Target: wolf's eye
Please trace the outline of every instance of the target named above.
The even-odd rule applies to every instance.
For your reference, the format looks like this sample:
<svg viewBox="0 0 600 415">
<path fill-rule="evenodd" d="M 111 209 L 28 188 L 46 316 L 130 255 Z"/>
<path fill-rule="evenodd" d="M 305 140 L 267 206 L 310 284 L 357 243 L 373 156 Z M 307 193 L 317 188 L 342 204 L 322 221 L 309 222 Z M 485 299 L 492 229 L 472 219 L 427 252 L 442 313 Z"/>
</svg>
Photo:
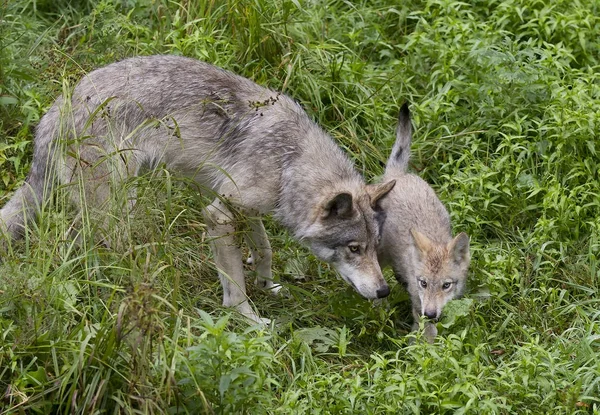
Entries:
<svg viewBox="0 0 600 415">
<path fill-rule="evenodd" d="M 360 246 L 358 245 L 348 245 L 350 252 L 356 254 L 360 252 Z"/>
<path fill-rule="evenodd" d="M 444 284 L 443 282 L 442 288 L 445 290 L 449 289 L 451 287 L 452 283 L 450 282 L 445 282 Z"/>
<path fill-rule="evenodd" d="M 419 280 L 420 286 L 423 288 L 427 288 L 428 285 L 426 281 L 424 280 Z"/>
</svg>

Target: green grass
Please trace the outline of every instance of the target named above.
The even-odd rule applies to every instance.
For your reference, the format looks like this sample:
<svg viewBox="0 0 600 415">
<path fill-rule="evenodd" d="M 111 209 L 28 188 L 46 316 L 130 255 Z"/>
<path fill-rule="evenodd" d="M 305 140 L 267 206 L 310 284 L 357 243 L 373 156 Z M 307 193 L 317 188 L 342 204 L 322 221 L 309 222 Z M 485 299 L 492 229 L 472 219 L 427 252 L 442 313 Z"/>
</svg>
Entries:
<svg viewBox="0 0 600 415">
<path fill-rule="evenodd" d="M 80 245 L 63 236 L 75 217 L 58 196 L 23 240 L 9 245 L 0 263 L 0 414 L 189 413 L 368 413 L 600 414 L 600 137 L 600 5 L 595 0 L 509 1 L 276 0 L 84 1 L 19 0 L 0 3 L 0 205 L 22 182 L 29 168 L 34 127 L 53 100 L 87 71 L 128 56 L 161 53 L 179 54 L 203 59 L 292 95 L 337 140 L 369 181 L 380 175 L 393 140 L 397 108 L 409 100 L 416 129 L 411 167 L 430 183 L 450 210 L 455 231 L 465 231 L 471 236 L 472 262 L 467 300 L 457 304 L 455 320 L 448 319 L 434 344 L 411 340 L 408 297 L 395 283 L 389 300 L 378 308 L 357 297 L 326 264 L 319 262 L 272 221 L 266 223 L 275 250 L 274 271 L 288 288 L 289 297 L 274 298 L 250 288 L 258 312 L 279 322 L 274 329 L 251 327 L 220 305 L 220 288 L 203 231 L 201 199 L 166 172 L 149 173 L 137 180 L 141 198 L 133 217 L 111 219 L 115 234 L 128 236 L 111 249 L 97 245 L 91 220 L 84 216 Z"/>
</svg>

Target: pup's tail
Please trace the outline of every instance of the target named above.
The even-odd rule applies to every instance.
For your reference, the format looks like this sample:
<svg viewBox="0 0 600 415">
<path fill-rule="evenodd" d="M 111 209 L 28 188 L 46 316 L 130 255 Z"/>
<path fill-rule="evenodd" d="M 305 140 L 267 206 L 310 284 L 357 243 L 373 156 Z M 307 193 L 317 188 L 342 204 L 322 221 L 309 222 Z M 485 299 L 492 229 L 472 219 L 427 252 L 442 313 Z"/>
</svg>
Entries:
<svg viewBox="0 0 600 415">
<path fill-rule="evenodd" d="M 396 131 L 396 140 L 393 146 L 391 154 L 386 165 L 386 169 L 392 168 L 403 172 L 407 171 L 410 155 L 410 149 L 412 137 L 412 130 L 409 107 L 407 103 L 404 103 L 400 109 Z"/>
<path fill-rule="evenodd" d="M 12 197 L 0 210 L 0 243 L 3 236 L 7 236 L 12 239 L 22 236 L 27 225 L 36 218 L 42 204 L 49 196 L 54 179 L 54 164 L 53 134 L 54 126 L 51 117 L 45 116 L 41 120 L 37 130 L 34 146 L 34 155 L 30 171 L 24 183 L 16 191 Z"/>
</svg>

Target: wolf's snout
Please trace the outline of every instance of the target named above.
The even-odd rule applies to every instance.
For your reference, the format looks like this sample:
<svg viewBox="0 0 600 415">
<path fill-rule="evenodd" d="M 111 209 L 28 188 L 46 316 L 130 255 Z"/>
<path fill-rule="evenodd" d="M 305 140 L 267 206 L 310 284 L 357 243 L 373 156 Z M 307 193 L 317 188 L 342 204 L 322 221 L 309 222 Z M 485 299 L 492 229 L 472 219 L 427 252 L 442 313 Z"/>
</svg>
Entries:
<svg viewBox="0 0 600 415">
<path fill-rule="evenodd" d="M 377 297 L 378 298 L 383 298 L 388 296 L 390 292 L 390 289 L 388 285 L 384 285 L 384 286 L 376 291 Z"/>
</svg>

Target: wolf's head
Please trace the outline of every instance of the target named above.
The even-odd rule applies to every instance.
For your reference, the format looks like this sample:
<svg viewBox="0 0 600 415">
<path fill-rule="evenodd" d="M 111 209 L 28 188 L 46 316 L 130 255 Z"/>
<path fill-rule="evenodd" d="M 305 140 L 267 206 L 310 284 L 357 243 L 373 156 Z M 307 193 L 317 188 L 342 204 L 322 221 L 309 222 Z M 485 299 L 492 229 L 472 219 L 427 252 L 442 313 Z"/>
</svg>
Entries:
<svg viewBox="0 0 600 415">
<path fill-rule="evenodd" d="M 438 243 L 431 240 L 424 234 L 413 228 L 410 232 L 412 239 L 412 244 L 409 248 L 412 258 L 411 275 L 406 275 L 402 278 L 407 282 L 413 306 L 414 317 L 423 315 L 436 321 L 441 316 L 443 308 L 448 301 L 458 298 L 464 293 L 470 259 L 469 238 L 465 233 L 460 233 L 448 243 Z"/>
<path fill-rule="evenodd" d="M 389 294 L 389 287 L 383 277 L 377 258 L 377 248 L 384 213 L 378 208 L 378 203 L 393 187 L 396 181 L 392 180 L 384 184 L 361 186 L 360 191 L 346 191 L 327 196 L 321 205 L 317 208 L 316 219 L 304 237 L 317 257 L 335 266 L 342 278 L 354 288 L 359 294 L 368 299 L 383 298 Z"/>
</svg>

